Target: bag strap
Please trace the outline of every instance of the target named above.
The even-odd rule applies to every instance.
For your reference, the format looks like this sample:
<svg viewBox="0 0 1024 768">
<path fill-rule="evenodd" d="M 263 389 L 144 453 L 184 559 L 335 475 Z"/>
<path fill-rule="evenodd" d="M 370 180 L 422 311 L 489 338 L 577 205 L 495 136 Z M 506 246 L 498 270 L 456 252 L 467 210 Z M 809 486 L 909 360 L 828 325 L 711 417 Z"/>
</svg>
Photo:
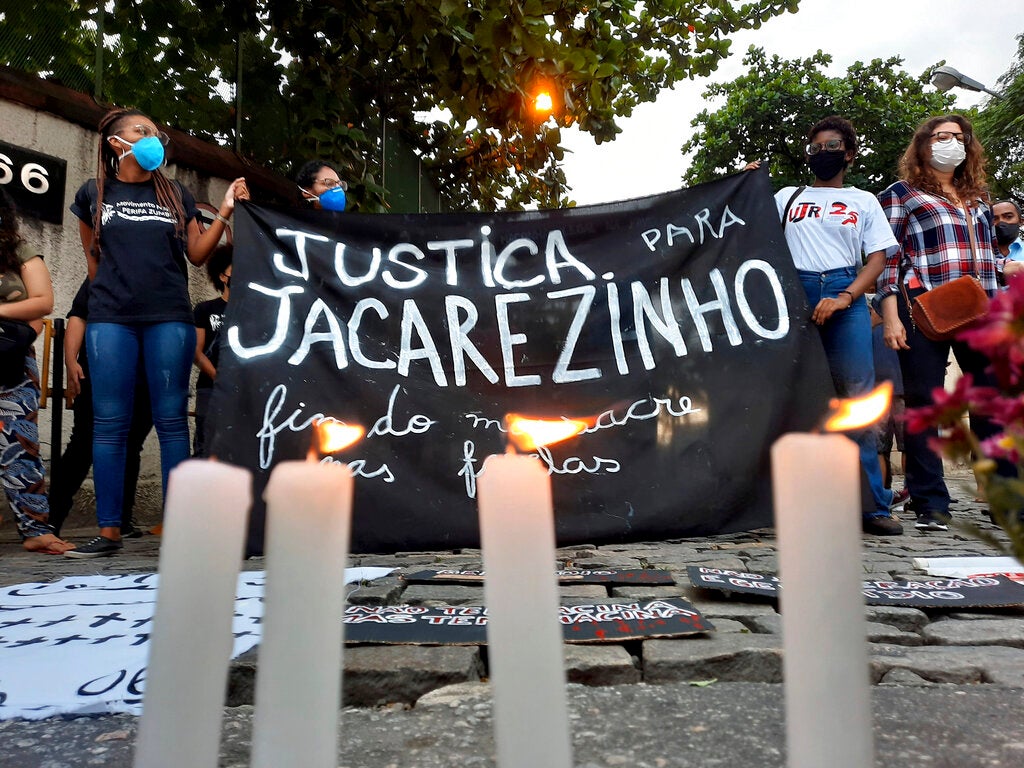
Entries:
<svg viewBox="0 0 1024 768">
<path fill-rule="evenodd" d="M 788 212 L 796 199 L 806 188 L 806 184 L 798 187 L 789 199 L 785 206 L 782 216 L 782 228 L 785 229 L 788 218 Z"/>
<path fill-rule="evenodd" d="M 962 201 L 961 204 L 965 214 L 969 237 L 972 256 L 973 275 L 976 279 L 980 279 L 977 260 L 977 246 L 974 221 L 966 201 Z"/>
<path fill-rule="evenodd" d="M 972 257 L 972 261 L 973 275 L 976 280 L 980 280 L 977 258 L 978 251 L 975 231 L 974 220 L 966 201 L 962 201 L 961 206 L 965 215 L 965 222 L 967 227 Z M 912 306 L 906 288 L 904 277 L 907 272 L 902 260 L 901 261 L 898 276 L 899 285 L 908 309 Z"/>
</svg>

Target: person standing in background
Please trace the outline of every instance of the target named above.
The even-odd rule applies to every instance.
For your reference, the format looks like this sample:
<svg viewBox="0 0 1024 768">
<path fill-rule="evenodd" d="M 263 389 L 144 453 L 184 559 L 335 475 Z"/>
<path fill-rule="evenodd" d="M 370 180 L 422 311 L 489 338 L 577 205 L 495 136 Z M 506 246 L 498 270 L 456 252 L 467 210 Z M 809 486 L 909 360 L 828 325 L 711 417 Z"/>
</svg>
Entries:
<svg viewBox="0 0 1024 768">
<path fill-rule="evenodd" d="M 207 433 L 207 417 L 219 360 L 220 331 L 222 327 L 230 293 L 233 249 L 230 244 L 222 244 L 215 249 L 206 264 L 206 272 L 212 284 L 220 293 L 220 297 L 198 304 L 194 311 L 194 322 L 196 330 L 196 346 L 194 362 L 199 371 L 196 385 L 195 426 L 193 453 L 194 457 L 207 457 L 208 446 Z"/>
<path fill-rule="evenodd" d="M 960 340 L 934 341 L 918 330 L 911 320 L 910 303 L 922 293 L 963 276 L 975 274 L 990 297 L 997 291 L 1003 258 L 997 251 L 991 211 L 983 202 L 986 191 L 985 155 L 969 121 L 958 114 L 930 118 L 917 128 L 899 163 L 900 179 L 878 195 L 899 246 L 888 251 L 884 270 L 878 281 L 886 344 L 899 353 L 907 409 L 932 405 L 932 390 L 943 387 L 951 349 L 963 373 L 972 375 L 975 385 L 991 384 L 987 358 Z M 951 520 L 949 492 L 945 483 L 942 458 L 928 444 L 938 434 L 935 427 L 918 432 L 905 431 L 906 486 L 910 493 L 908 508 L 916 514 L 915 527 L 921 531 L 946 531 Z M 971 428 L 982 441 L 999 431 L 989 420 L 971 414 Z"/>
<path fill-rule="evenodd" d="M 59 538 L 49 524 L 49 505 L 45 490 L 45 473 L 40 454 L 37 419 L 41 392 L 38 366 L 33 345 L 17 344 L 0 362 L 0 479 L 6 492 L 24 548 L 31 552 L 59 555 L 72 550 L 75 546 Z M 14 204 L 6 193 L 0 190 L 0 319 L 11 322 L 3 328 L 6 334 L 22 336 L 28 342 L 43 329 L 43 318 L 53 309 L 53 293 L 50 275 L 41 255 L 27 247 L 20 236 Z"/>
<path fill-rule="evenodd" d="M 829 116 L 810 127 L 804 157 L 815 178 L 810 186 L 781 188 L 775 197 L 786 240 L 811 310 L 810 319 L 819 332 L 837 395 L 846 399 L 868 393 L 875 385 L 869 311 L 864 295 L 870 291 L 882 269 L 886 250 L 896 242 L 874 195 L 854 187 L 844 187 L 845 174 L 859 147 L 854 126 L 841 116 Z M 890 512 L 894 494 L 884 486 L 877 455 L 876 430 L 869 428 L 849 434 L 858 446 L 862 473 L 870 490 L 870 499 L 865 492 L 862 526 L 864 533 L 886 536 L 903 534 L 903 528 Z"/>
<path fill-rule="evenodd" d="M 998 251 L 1006 259 L 1003 271 L 1004 279 L 1009 278 L 1016 274 L 1024 273 L 1024 244 L 1020 241 L 1022 219 L 1020 209 L 1017 203 L 1011 200 L 1003 199 L 992 204 L 992 212 Z"/>
<path fill-rule="evenodd" d="M 316 209 L 339 211 L 345 211 L 347 184 L 342 180 L 333 165 L 321 159 L 314 159 L 302 165 L 296 174 L 296 182 L 304 202 Z"/>
</svg>

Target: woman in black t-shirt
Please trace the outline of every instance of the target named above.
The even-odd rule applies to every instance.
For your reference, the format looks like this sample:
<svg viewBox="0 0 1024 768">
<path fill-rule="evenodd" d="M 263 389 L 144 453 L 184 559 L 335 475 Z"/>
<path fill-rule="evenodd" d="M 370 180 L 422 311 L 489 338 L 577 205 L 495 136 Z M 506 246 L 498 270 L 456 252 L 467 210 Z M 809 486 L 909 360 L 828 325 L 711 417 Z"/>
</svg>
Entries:
<svg viewBox="0 0 1024 768">
<path fill-rule="evenodd" d="M 71 209 L 80 220 L 80 233 L 91 279 L 86 347 L 93 379 L 94 429 L 94 475 L 100 536 L 65 555 L 79 558 L 108 556 L 120 550 L 123 479 L 137 365 L 144 365 L 150 392 L 154 424 L 160 441 L 162 477 L 165 493 L 169 471 L 189 455 L 187 412 L 188 385 L 195 340 L 185 260 L 201 266 L 218 243 L 237 200 L 249 197 L 244 179 L 237 179 L 229 186 L 214 222 L 205 231 L 200 228 L 194 198 L 182 185 L 160 173 L 168 138 L 145 114 L 134 110 L 114 110 L 101 119 L 97 176 L 79 189 Z"/>
</svg>

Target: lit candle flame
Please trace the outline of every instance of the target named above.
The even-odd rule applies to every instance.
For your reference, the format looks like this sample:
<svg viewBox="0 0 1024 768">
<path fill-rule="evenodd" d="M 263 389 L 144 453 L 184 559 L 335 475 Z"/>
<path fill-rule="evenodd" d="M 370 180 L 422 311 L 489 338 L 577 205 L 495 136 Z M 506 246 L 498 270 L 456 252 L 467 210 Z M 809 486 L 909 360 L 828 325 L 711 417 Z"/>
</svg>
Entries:
<svg viewBox="0 0 1024 768">
<path fill-rule="evenodd" d="M 888 411 L 894 387 L 890 381 L 885 381 L 870 392 L 858 398 L 842 399 L 834 399 L 830 401 L 831 413 L 825 422 L 823 429 L 828 432 L 840 432 L 864 428 L 878 421 Z"/>
<path fill-rule="evenodd" d="M 310 457 L 314 460 L 318 459 L 317 452 L 322 456 L 338 452 L 352 445 L 364 436 L 365 430 L 359 425 L 347 424 L 330 417 L 318 420 L 314 425 L 315 439 L 315 444 L 310 451 Z"/>
<path fill-rule="evenodd" d="M 508 414 L 507 419 L 509 440 L 520 450 L 525 451 L 559 442 L 575 436 L 587 428 L 588 422 L 577 419 L 543 419 L 526 417 L 516 414 Z"/>
</svg>

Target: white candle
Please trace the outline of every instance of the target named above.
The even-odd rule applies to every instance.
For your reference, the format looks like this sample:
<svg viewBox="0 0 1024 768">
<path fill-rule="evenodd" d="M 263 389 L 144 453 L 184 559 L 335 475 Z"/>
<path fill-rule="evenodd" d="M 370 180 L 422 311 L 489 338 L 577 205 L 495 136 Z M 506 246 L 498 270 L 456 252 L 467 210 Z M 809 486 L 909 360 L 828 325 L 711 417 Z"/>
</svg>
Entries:
<svg viewBox="0 0 1024 768">
<path fill-rule="evenodd" d="M 774 444 L 771 451 L 776 531 L 779 549 L 788 761 L 789 768 L 859 768 L 874 765 L 868 660 L 861 563 L 861 520 L 858 449 L 854 442 L 840 434 L 786 434 Z"/>
<path fill-rule="evenodd" d="M 556 575 L 554 519 L 549 475 L 535 456 L 507 454 L 488 458 L 478 482 L 479 515 L 485 576 L 484 585 L 487 613 L 488 656 L 494 701 L 493 716 L 499 767 L 503 768 L 571 768 L 572 760 L 561 627 L 558 621 L 559 603 Z"/>
<path fill-rule="evenodd" d="M 319 464 L 312 461 L 287 461 L 275 466 L 264 494 L 267 505 L 266 580 L 262 634 L 258 656 L 253 733 L 252 768 L 280 768 L 296 764 L 307 768 L 336 768 L 343 640 L 344 578 L 349 542 L 353 478 L 346 464 Z"/>
<path fill-rule="evenodd" d="M 159 563 L 159 584 L 146 673 L 143 711 L 134 761 L 135 768 L 214 768 L 219 762 L 222 714 L 233 639 L 232 628 L 237 581 L 241 566 L 248 513 L 251 506 L 251 473 L 241 468 L 206 460 L 188 460 L 170 472 Z"/>
</svg>

